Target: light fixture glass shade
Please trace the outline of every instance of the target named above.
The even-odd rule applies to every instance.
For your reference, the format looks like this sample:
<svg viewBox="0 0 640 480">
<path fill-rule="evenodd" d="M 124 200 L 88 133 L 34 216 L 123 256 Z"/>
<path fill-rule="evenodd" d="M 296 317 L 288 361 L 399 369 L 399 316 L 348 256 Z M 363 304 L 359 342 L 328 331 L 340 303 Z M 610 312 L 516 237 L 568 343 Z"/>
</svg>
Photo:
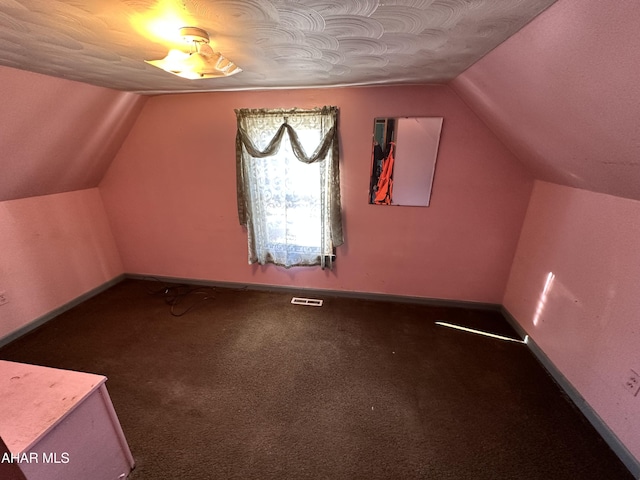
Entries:
<svg viewBox="0 0 640 480">
<path fill-rule="evenodd" d="M 218 52 L 214 52 L 208 44 L 208 36 L 206 32 L 202 31 L 205 36 L 192 37 L 194 36 L 184 37 L 192 46 L 193 51 L 189 53 L 174 49 L 170 50 L 164 59 L 147 61 L 145 62 L 178 76 L 189 79 L 200 79 L 221 77 L 228 76 L 241 72 L 242 70 Z M 187 27 L 182 30 L 189 28 L 196 30 L 195 28 Z"/>
</svg>

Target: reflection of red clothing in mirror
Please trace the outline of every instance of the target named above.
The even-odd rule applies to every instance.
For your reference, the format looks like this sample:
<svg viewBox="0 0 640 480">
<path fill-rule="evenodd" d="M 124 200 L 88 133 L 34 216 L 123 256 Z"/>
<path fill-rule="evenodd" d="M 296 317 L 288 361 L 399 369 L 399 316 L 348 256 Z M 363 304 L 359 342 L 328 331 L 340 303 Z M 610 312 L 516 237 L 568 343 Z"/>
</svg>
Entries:
<svg viewBox="0 0 640 480">
<path fill-rule="evenodd" d="M 394 152 L 395 143 L 391 142 L 388 156 L 383 160 L 382 171 L 380 175 L 377 188 L 374 204 L 384 204 L 388 205 L 391 204 L 393 183 Z"/>
</svg>

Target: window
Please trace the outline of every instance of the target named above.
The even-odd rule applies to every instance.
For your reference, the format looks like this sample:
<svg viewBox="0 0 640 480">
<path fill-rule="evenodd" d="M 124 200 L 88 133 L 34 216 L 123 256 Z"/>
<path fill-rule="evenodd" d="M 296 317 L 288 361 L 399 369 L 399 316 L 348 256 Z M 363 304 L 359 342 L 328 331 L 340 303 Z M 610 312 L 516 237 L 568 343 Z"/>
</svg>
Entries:
<svg viewBox="0 0 640 480">
<path fill-rule="evenodd" d="M 236 144 L 238 207 L 240 223 L 248 228 L 249 263 L 272 263 L 286 267 L 308 265 L 332 266 L 334 248 L 343 243 L 340 206 L 339 157 L 336 107 L 324 107 L 320 109 L 264 110 L 236 109 L 238 128 Z"/>
</svg>

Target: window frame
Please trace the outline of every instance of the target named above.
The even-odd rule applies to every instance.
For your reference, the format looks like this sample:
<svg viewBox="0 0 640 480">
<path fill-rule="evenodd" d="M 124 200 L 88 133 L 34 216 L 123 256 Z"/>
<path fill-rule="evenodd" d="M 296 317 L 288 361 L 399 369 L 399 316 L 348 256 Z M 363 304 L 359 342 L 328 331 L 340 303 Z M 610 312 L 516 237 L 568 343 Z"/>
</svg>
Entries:
<svg viewBox="0 0 640 480">
<path fill-rule="evenodd" d="M 339 149 L 337 123 L 338 107 L 323 107 L 314 109 L 291 109 L 287 110 L 249 109 L 236 110 L 238 129 L 236 137 L 236 152 L 238 213 L 240 224 L 246 227 L 248 233 L 249 263 L 272 263 L 286 267 L 319 265 L 323 268 L 332 267 L 335 256 L 335 248 L 343 243 L 343 234 L 342 230 L 339 173 Z M 254 218 L 261 209 L 252 204 L 258 196 L 251 190 L 257 188 L 252 182 L 251 161 L 269 157 L 273 159 L 279 157 L 282 142 L 287 140 L 290 144 L 292 152 L 296 160 L 305 163 L 318 163 L 324 172 L 320 172 L 322 216 L 320 251 L 314 258 L 307 257 L 302 261 L 291 262 L 274 257 L 270 251 L 265 251 L 264 235 Z M 319 124 L 320 139 L 312 154 L 308 155 L 293 125 L 304 125 L 296 120 L 301 116 L 306 116 Z M 264 138 L 261 126 L 265 126 L 268 118 L 271 123 L 272 130 L 279 122 L 278 128 L 272 138 Z M 267 137 L 271 135 L 271 130 L 267 130 Z"/>
</svg>

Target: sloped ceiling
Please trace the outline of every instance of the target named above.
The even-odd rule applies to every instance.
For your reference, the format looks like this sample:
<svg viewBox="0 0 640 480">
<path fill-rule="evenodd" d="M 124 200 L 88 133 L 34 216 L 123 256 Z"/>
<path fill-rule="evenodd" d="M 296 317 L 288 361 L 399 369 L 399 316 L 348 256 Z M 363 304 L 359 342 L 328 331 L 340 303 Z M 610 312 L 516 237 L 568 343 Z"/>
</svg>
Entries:
<svg viewBox="0 0 640 480">
<path fill-rule="evenodd" d="M 603 9 L 603 3 L 595 0 L 560 0 L 531 23 L 453 81 L 451 85 L 529 169 L 538 178 L 546 181 L 631 199 L 640 200 L 640 46 L 640 2 L 629 0 L 610 2 Z"/>
<path fill-rule="evenodd" d="M 200 91 L 376 84 L 445 83 L 520 29 L 556 0 L 543 0 L 193 0 L 0 0 L 0 149 L 3 168 L 0 178 L 0 201 L 78 190 L 97 186 L 121 146 L 149 94 Z M 209 32 L 212 46 L 237 63 L 244 70 L 233 77 L 195 81 L 179 78 L 147 64 L 144 60 L 163 58 L 169 48 L 180 47 L 173 39 L 180 27 L 187 25 L 199 26 Z"/>
<path fill-rule="evenodd" d="M 147 98 L 136 94 L 106 89 L 0 66 L 0 164 L 2 168 L 0 175 L 0 201 L 52 194 L 96 187 L 99 183 L 129 132 Z"/>
<path fill-rule="evenodd" d="M 0 0 L 0 65 L 8 66 L 121 90 L 144 93 L 264 88 L 341 86 L 371 84 L 446 83 L 528 23 L 556 0 L 186 0 Z M 170 48 L 186 49 L 185 45 L 177 41 L 179 27 L 196 26 L 209 32 L 212 47 L 237 64 L 243 71 L 228 78 L 185 80 L 143 62 L 163 58 Z"/>
<path fill-rule="evenodd" d="M 272 1 L 178 1 L 180 8 L 194 9 L 208 29 L 237 19 L 239 27 L 216 36 L 221 45 L 229 37 L 229 55 L 245 36 L 253 43 L 246 51 L 258 54 L 241 75 L 203 85 L 174 77 L 144 63 L 142 59 L 162 55 L 167 46 L 132 34 L 129 17 L 153 3 L 144 0 L 112 1 L 0 0 L 0 62 L 24 70 L 38 70 L 84 83 L 76 83 L 0 66 L 0 149 L 3 168 L 0 178 L 0 201 L 97 186 L 139 113 L 146 97 L 120 91 L 99 88 L 88 83 L 101 84 L 148 93 L 155 90 L 230 89 L 270 85 L 271 77 L 251 77 L 252 65 L 280 66 L 277 75 L 292 74 L 277 86 L 302 85 L 314 79 L 321 83 L 360 81 L 370 76 L 377 81 L 401 82 L 410 79 L 401 73 L 424 71 L 423 82 L 448 61 L 420 61 L 394 73 L 390 53 L 400 53 L 407 63 L 412 55 L 429 57 L 419 43 L 439 28 L 426 33 L 407 12 L 440 11 L 440 19 L 458 19 L 449 25 L 454 33 L 461 24 L 473 38 L 472 20 L 480 18 L 478 10 L 490 4 L 507 8 L 490 22 L 474 25 L 477 39 L 493 29 L 509 32 L 552 2 L 511 1 L 437 0 Z M 640 3 L 635 0 L 610 1 L 605 8 L 597 0 L 560 0 L 449 83 L 538 179 L 640 201 L 640 62 L 636 61 L 640 52 Z M 340 50 L 346 44 L 350 53 L 360 39 L 346 26 L 335 28 L 329 40 L 313 29 L 306 31 L 281 14 L 284 10 L 303 23 L 296 6 L 313 4 L 325 18 L 370 18 L 364 13 L 374 7 L 404 12 L 392 23 L 390 14 L 384 22 L 400 43 L 386 42 L 386 54 L 377 56 L 390 67 L 387 78 L 377 77 L 364 63 L 337 76 L 334 66 L 357 57 Z M 298 41 L 322 42 L 339 46 L 333 54 L 313 43 L 324 54 L 336 60 L 328 77 L 309 69 L 292 48 L 278 50 L 286 38 L 295 47 Z M 451 58 L 467 58 L 463 61 L 451 60 L 458 70 L 468 60 L 470 37 L 446 37 Z M 278 12 L 280 23 L 258 26 L 254 18 L 268 3 Z M 134 54 L 122 53 L 130 41 Z M 135 83 L 115 86 L 125 77 Z M 536 6 L 523 16 L 519 8 Z M 123 18 L 113 16 L 112 9 L 125 14 Z M 375 42 L 390 40 L 385 32 Z M 460 12 L 475 12 L 461 18 Z"/>
</svg>

